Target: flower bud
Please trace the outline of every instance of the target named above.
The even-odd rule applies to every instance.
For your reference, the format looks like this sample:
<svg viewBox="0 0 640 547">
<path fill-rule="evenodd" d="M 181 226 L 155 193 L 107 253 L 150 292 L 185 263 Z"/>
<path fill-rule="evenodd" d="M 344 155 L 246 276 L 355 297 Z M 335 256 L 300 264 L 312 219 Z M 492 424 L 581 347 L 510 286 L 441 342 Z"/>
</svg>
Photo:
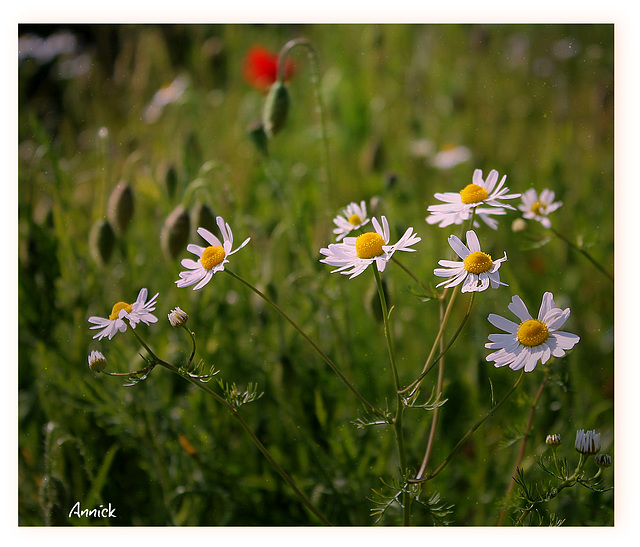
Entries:
<svg viewBox="0 0 640 547">
<path fill-rule="evenodd" d="M 275 136 L 285 125 L 289 111 L 290 99 L 288 91 L 284 83 L 280 81 L 276 81 L 271 87 L 268 94 L 264 105 L 263 114 L 263 122 L 264 130 L 269 138 Z"/>
<path fill-rule="evenodd" d="M 612 464 L 612 459 L 610 455 L 606 454 L 597 454 L 595 457 L 595 461 L 598 466 L 602 468 L 607 468 L 611 466 Z"/>
<path fill-rule="evenodd" d="M 257 150 L 267 157 L 268 154 L 268 137 L 266 133 L 263 125 L 261 121 L 255 121 L 249 125 L 247 130 L 250 138 Z"/>
<path fill-rule="evenodd" d="M 108 206 L 108 217 L 114 228 L 115 231 L 119 236 L 124 234 L 133 216 L 134 208 L 133 192 L 129 184 L 121 181 L 114 189 L 109 199 Z"/>
<path fill-rule="evenodd" d="M 547 436 L 545 441 L 547 445 L 554 447 L 558 446 L 562 443 L 562 439 L 560 435 L 558 434 L 552 434 Z"/>
<path fill-rule="evenodd" d="M 168 314 L 168 318 L 170 323 L 173 328 L 178 328 L 184 325 L 187 321 L 189 317 L 187 313 L 182 310 L 178 307 L 176 307 Z"/>
<path fill-rule="evenodd" d="M 107 365 L 107 360 L 101 352 L 97 351 L 92 351 L 88 358 L 88 364 L 90 369 L 98 373 L 105 369 Z"/>
<path fill-rule="evenodd" d="M 175 166 L 172 165 L 167 169 L 164 180 L 168 196 L 172 199 L 175 194 L 178 182 L 178 175 Z"/>
<path fill-rule="evenodd" d="M 596 434 L 595 430 L 583 431 L 585 430 L 578 430 L 576 436 L 575 449 L 580 453 L 586 455 L 590 455 L 598 453 L 600 449 L 600 433 Z"/>
<path fill-rule="evenodd" d="M 186 247 L 190 230 L 190 222 L 189 215 L 180 204 L 170 214 L 165 221 L 161 231 L 161 245 L 163 250 L 168 257 L 175 259 L 182 250 Z"/>
<path fill-rule="evenodd" d="M 219 230 L 216 221 L 216 216 L 209 206 L 203 203 L 198 202 L 191 211 L 191 223 L 193 226 L 202 227 L 214 233 Z"/>
<path fill-rule="evenodd" d="M 89 244 L 91 252 L 96 262 L 103 266 L 109 262 L 116 242 L 116 235 L 109 221 L 105 219 L 101 219 L 94 224 L 89 235 Z"/>
</svg>

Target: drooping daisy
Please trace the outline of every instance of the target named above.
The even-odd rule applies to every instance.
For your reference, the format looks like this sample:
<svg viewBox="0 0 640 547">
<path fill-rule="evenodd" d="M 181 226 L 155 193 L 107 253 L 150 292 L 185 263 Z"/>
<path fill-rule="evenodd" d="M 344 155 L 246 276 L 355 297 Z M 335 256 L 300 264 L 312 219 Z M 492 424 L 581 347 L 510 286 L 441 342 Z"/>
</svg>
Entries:
<svg viewBox="0 0 640 547">
<path fill-rule="evenodd" d="M 367 224 L 370 220 L 367 216 L 367 210 L 365 201 L 363 199 L 359 205 L 354 202 L 350 203 L 343 211 L 344 216 L 340 215 L 336 216 L 333 220 L 337 227 L 332 232 L 337 235 L 336 240 L 339 241 L 345 237 L 349 233 L 353 230 L 357 229 Z"/>
<path fill-rule="evenodd" d="M 569 307 L 563 310 L 555 306 L 552 293 L 546 292 L 543 296 L 541 305 L 537 319 L 533 319 L 519 295 L 513 296 L 512 301 L 507 308 L 520 319 L 519 325 L 497 314 L 489 314 L 488 319 L 491 324 L 508 334 L 489 334 L 490 342 L 485 344 L 485 348 L 497 350 L 486 357 L 487 361 L 494 361 L 496 367 L 507 365 L 514 370 L 518 370 L 524 367 L 526 373 L 534 370 L 539 360 L 544 364 L 548 361 L 551 356 L 562 357 L 579 342 L 580 337 L 574 334 L 557 330 L 565 323 L 571 313 Z"/>
<path fill-rule="evenodd" d="M 178 273 L 181 279 L 176 281 L 177 286 L 181 288 L 196 284 L 193 290 L 198 290 L 208 283 L 214 274 L 224 269 L 224 264 L 228 263 L 227 257 L 237 252 L 249 242 L 250 238 L 246 239 L 240 246 L 232 251 L 233 235 L 229 224 L 224 222 L 223 217 L 217 216 L 216 221 L 223 238 L 223 243 L 213 234 L 203 227 L 198 228 L 197 233 L 210 244 L 206 248 L 191 243 L 187 247 L 188 251 L 198 256 L 200 260 L 183 259 L 180 264 L 189 270 Z"/>
<path fill-rule="evenodd" d="M 521 197 L 523 203 L 517 207 L 523 212 L 524 219 L 532 219 L 538 221 L 546 228 L 551 228 L 551 223 L 547 215 L 556 210 L 564 204 L 560 201 L 554 202 L 555 196 L 555 192 L 545 188 L 538 197 L 538 195 L 535 189 L 531 188 L 524 193 Z"/>
<path fill-rule="evenodd" d="M 93 316 L 87 320 L 95 325 L 90 329 L 103 329 L 92 338 L 101 339 L 107 335 L 110 340 L 118 332 L 125 332 L 127 327 L 125 319 L 129 321 L 130 326 L 134 329 L 139 321 L 147 324 L 156 322 L 158 320 L 151 312 L 155 310 L 155 301 L 159 293 L 156 293 L 148 302 L 146 301 L 148 293 L 147 289 L 143 287 L 140 291 L 136 300 L 132 305 L 125 302 L 119 302 L 114 305 L 111 313 L 108 318 Z"/>
<path fill-rule="evenodd" d="M 176 306 L 168 315 L 168 319 L 172 327 L 178 328 L 184 325 L 187 321 L 189 317 L 187 313 L 180 308 Z"/>
<path fill-rule="evenodd" d="M 389 225 L 386 217 L 381 216 L 382 226 L 375 217 L 371 221 L 376 232 L 368 232 L 356 237 L 345 237 L 342 243 L 330 244 L 328 248 L 322 248 L 319 252 L 327 257 L 319 261 L 338 268 L 331 273 L 338 272 L 352 278 L 362 273 L 371 264 L 375 262 L 379 272 L 384 271 L 386 264 L 396 251 L 402 251 L 415 252 L 410 247 L 422 239 L 413 233 L 413 228 L 408 228 L 398 242 L 393 245 L 388 245 L 390 237 Z"/>
<path fill-rule="evenodd" d="M 107 360 L 101 352 L 97 351 L 92 351 L 88 357 L 88 364 L 90 369 L 96 372 L 100 372 L 106 368 L 107 364 Z"/>
<path fill-rule="evenodd" d="M 499 200 L 517 198 L 521 194 L 508 194 L 509 189 L 505 186 L 506 174 L 498 184 L 498 172 L 493 169 L 484 181 L 481 169 L 475 169 L 473 176 L 473 182 L 458 192 L 435 193 L 435 197 L 446 203 L 429 206 L 428 211 L 432 214 L 425 219 L 430 224 L 439 224 L 440 228 L 455 224 L 460 224 L 469 219 L 474 209 L 476 213 L 489 227 L 496 229 L 498 222 L 489 215 L 503 215 L 507 213 L 503 208 L 516 209 L 510 205 L 503 203 Z M 474 226 L 478 225 L 474 220 Z"/>
<path fill-rule="evenodd" d="M 585 432 L 585 430 L 578 430 L 576 435 L 575 448 L 579 453 L 586 455 L 592 455 L 598 453 L 600 450 L 600 436 L 602 435 L 594 430 L 589 430 Z"/>
<path fill-rule="evenodd" d="M 451 247 L 464 262 L 459 262 L 448 260 L 440 260 L 438 263 L 445 268 L 436 268 L 434 272 L 435 276 L 452 278 L 437 285 L 438 288 L 443 285 L 447 288 L 455 286 L 463 282 L 462 292 L 484 291 L 490 286 L 497 289 L 500 285 L 507 285 L 500 281 L 499 270 L 501 263 L 507 260 L 506 252 L 503 258 L 492 260 L 491 256 L 481 250 L 478 238 L 474 231 L 470 230 L 466 234 L 467 246 L 456 236 L 451 234 L 448 240 Z"/>
</svg>

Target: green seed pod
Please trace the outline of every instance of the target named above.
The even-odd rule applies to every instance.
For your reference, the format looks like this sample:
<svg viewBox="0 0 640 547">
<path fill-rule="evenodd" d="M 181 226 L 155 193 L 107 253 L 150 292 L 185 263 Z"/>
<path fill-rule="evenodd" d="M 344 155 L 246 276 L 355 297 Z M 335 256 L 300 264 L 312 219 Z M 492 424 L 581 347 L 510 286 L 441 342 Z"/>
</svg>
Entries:
<svg viewBox="0 0 640 547">
<path fill-rule="evenodd" d="M 166 219 L 161 231 L 161 245 L 164 253 L 170 258 L 175 259 L 186 247 L 190 233 L 190 220 L 187 211 L 179 204 L 169 215 Z"/>
<path fill-rule="evenodd" d="M 216 223 L 216 216 L 209 206 L 198 201 L 191 212 L 191 224 L 197 228 L 202 227 L 216 234 L 219 230 Z"/>
<path fill-rule="evenodd" d="M 125 182 L 120 182 L 114 189 L 109 199 L 108 206 L 108 217 L 115 231 L 119 235 L 123 235 L 126 231 L 134 213 L 134 206 L 133 193 L 129 184 Z"/>
<path fill-rule="evenodd" d="M 108 264 L 112 255 L 116 241 L 116 235 L 109 221 L 105 219 L 101 219 L 94 223 L 89 236 L 89 244 L 92 255 L 98 264 L 104 266 Z"/>
<path fill-rule="evenodd" d="M 287 89 L 283 82 L 277 81 L 271 86 L 264 105 L 263 114 L 263 126 L 267 136 L 271 138 L 277 134 L 284 126 L 286 122 L 290 103 L 290 97 Z"/>
</svg>

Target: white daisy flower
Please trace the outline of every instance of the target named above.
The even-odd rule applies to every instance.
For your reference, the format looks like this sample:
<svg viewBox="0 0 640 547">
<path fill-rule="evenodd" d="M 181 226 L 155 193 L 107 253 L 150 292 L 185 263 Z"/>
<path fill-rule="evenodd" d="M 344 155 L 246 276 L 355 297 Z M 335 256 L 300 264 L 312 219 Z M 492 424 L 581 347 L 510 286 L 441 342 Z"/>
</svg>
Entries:
<svg viewBox="0 0 640 547">
<path fill-rule="evenodd" d="M 560 201 L 554 202 L 555 196 L 555 192 L 545 189 L 538 195 L 535 189 L 531 188 L 524 193 L 521 197 L 523 203 L 517 207 L 523 212 L 524 219 L 532 219 L 538 221 L 546 228 L 551 228 L 551 223 L 547 216 L 552 212 L 556 210 L 564 204 Z"/>
<path fill-rule="evenodd" d="M 524 367 L 526 373 L 534 370 L 539 359 L 544 365 L 551 356 L 562 357 L 579 342 L 580 336 L 558 330 L 566 321 L 571 313 L 569 307 L 563 310 L 555 307 L 552 293 L 546 292 L 543 296 L 537 319 L 533 319 L 519 296 L 513 296 L 512 301 L 507 308 L 520 319 L 519 325 L 497 314 L 489 314 L 488 319 L 491 324 L 508 334 L 489 334 L 490 342 L 485 344 L 485 348 L 497 350 L 486 357 L 487 361 L 494 361 L 496 367 L 507 365 L 514 370 L 518 370 Z"/>
<path fill-rule="evenodd" d="M 585 432 L 585 430 L 578 430 L 576 435 L 575 448 L 579 453 L 586 455 L 592 455 L 598 453 L 600 450 L 600 436 L 602 435 L 594 430 L 590 430 Z"/>
<path fill-rule="evenodd" d="M 144 287 L 139 293 L 137 299 L 132 305 L 125 302 L 119 302 L 114 305 L 111 313 L 108 318 L 93 316 L 87 320 L 95 325 L 90 329 L 103 329 L 92 338 L 101 339 L 107 335 L 110 340 L 118 332 L 125 332 L 127 327 L 125 319 L 129 321 L 130 326 L 134 329 L 139 321 L 147 324 L 156 322 L 157 318 L 151 313 L 155 308 L 155 300 L 159 293 L 157 293 L 146 303 L 148 291 Z"/>
<path fill-rule="evenodd" d="M 367 211 L 364 199 L 359 205 L 354 202 L 351 203 L 343 210 L 344 216 L 340 215 L 336 216 L 333 220 L 337 227 L 332 232 L 337 235 L 336 240 L 339 241 L 345 237 L 349 233 L 353 230 L 357 229 L 367 224 L 371 220 L 367 218 Z"/>
<path fill-rule="evenodd" d="M 432 214 L 425 220 L 430 224 L 439 224 L 440 228 L 455 224 L 460 224 L 469 219 L 474 209 L 476 213 L 490 228 L 497 229 L 497 221 L 489 216 L 506 214 L 504 208 L 515 209 L 510 205 L 503 203 L 499 200 L 517 198 L 521 194 L 508 194 L 509 189 L 505 186 L 506 174 L 498 184 L 498 172 L 493 169 L 484 181 L 481 169 L 475 169 L 473 176 L 473 182 L 458 192 L 435 193 L 435 197 L 446 203 L 429 206 L 428 210 Z M 474 219 L 474 228 L 479 225 Z"/>
<path fill-rule="evenodd" d="M 437 285 L 438 288 L 444 285 L 447 289 L 463 282 L 462 292 L 484 291 L 490 286 L 497 289 L 500 285 L 508 286 L 500 281 L 499 270 L 501 263 L 507 260 L 506 252 L 503 258 L 492 260 L 491 256 L 482 251 L 475 231 L 469 230 L 466 235 L 467 246 L 457 236 L 451 235 L 448 240 L 451 247 L 464 262 L 459 262 L 448 260 L 441 260 L 437 263 L 445 268 L 436 268 L 434 272 L 435 276 L 452 278 Z"/>
<path fill-rule="evenodd" d="M 342 243 L 330 244 L 328 248 L 322 248 L 319 252 L 327 257 L 319 261 L 338 268 L 331 273 L 339 272 L 352 278 L 362 273 L 371 264 L 375 262 L 379 272 L 384 271 L 386 264 L 396 251 L 402 251 L 415 252 L 410 247 L 422 239 L 413 233 L 413 228 L 408 228 L 398 242 L 393 245 L 388 245 L 390 237 L 389 225 L 386 217 L 381 216 L 382 225 L 373 217 L 372 222 L 375 232 L 368 232 L 356 237 L 345 237 Z"/>
<path fill-rule="evenodd" d="M 453 168 L 457 165 L 470 160 L 472 156 L 471 152 L 467 147 L 460 145 L 456 145 L 452 143 L 445 143 L 441 148 L 431 159 L 431 165 L 438 169 L 445 170 Z"/>
<path fill-rule="evenodd" d="M 200 260 L 186 259 L 181 260 L 181 265 L 189 270 L 178 273 L 181 279 L 176 281 L 177 286 L 181 288 L 196 284 L 193 290 L 198 290 L 208 283 L 214 274 L 224 270 L 224 264 L 228 263 L 227 257 L 237 252 L 249 242 L 250 238 L 246 239 L 240 246 L 232 251 L 233 237 L 229 224 L 224 222 L 223 218 L 219 216 L 215 219 L 223 238 L 223 243 L 209 231 L 202 227 L 198 228 L 197 233 L 209 243 L 208 248 L 193 244 L 187 246 L 188 251 L 198 256 Z"/>
</svg>

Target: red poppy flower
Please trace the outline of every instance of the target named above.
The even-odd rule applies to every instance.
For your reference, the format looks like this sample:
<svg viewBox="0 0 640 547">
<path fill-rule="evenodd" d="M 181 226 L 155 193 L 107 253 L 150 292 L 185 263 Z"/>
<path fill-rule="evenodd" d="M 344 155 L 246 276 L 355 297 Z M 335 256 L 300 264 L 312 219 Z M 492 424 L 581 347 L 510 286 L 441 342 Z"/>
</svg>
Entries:
<svg viewBox="0 0 640 547">
<path fill-rule="evenodd" d="M 244 67 L 244 79 L 251 85 L 263 92 L 267 92 L 270 87 L 277 79 L 278 61 L 278 55 L 271 52 L 262 46 L 257 45 L 252 47 L 246 55 Z M 284 76 L 286 81 L 290 78 L 294 71 L 293 65 L 289 60 L 285 64 Z"/>
</svg>

